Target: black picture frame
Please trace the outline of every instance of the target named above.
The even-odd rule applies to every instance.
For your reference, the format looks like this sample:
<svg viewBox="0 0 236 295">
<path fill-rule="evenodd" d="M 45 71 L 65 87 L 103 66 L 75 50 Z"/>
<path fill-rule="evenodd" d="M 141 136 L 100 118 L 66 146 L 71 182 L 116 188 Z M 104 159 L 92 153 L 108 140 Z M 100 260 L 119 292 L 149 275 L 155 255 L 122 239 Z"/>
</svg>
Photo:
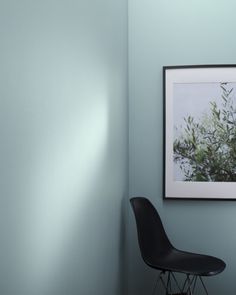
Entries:
<svg viewBox="0 0 236 295">
<path fill-rule="evenodd" d="M 236 159 L 234 171 L 234 164 L 230 165 L 232 174 L 229 178 L 224 171 L 216 168 L 214 169 L 207 168 L 207 162 L 209 167 L 211 162 L 217 163 L 217 159 L 230 152 L 232 155 L 231 145 L 223 144 L 221 140 L 218 141 L 218 156 L 212 157 L 207 148 L 214 150 L 213 138 L 216 142 L 217 136 L 212 134 L 220 133 L 216 127 L 217 122 L 213 122 L 217 117 L 220 110 L 219 122 L 223 127 L 227 128 L 227 123 L 230 129 L 230 124 L 223 120 L 224 116 L 223 112 L 232 106 L 236 110 L 236 64 L 222 64 L 218 65 L 197 65 L 163 66 L 163 98 L 164 142 L 163 147 L 164 151 L 163 172 L 163 198 L 166 200 L 170 199 L 195 200 L 236 200 Z M 195 131 L 195 142 L 191 145 L 189 140 Z M 228 100 L 223 100 L 227 93 L 229 93 Z M 236 127 L 236 120 L 231 127 Z M 198 129 L 205 125 L 205 130 Z M 236 134 L 235 130 L 230 136 Z M 208 141 L 203 140 L 209 136 Z M 229 163 L 234 162 L 233 157 Z M 195 155 L 191 159 L 190 155 Z M 229 104 L 229 95 L 231 101 Z M 205 156 L 205 164 L 203 160 Z"/>
</svg>

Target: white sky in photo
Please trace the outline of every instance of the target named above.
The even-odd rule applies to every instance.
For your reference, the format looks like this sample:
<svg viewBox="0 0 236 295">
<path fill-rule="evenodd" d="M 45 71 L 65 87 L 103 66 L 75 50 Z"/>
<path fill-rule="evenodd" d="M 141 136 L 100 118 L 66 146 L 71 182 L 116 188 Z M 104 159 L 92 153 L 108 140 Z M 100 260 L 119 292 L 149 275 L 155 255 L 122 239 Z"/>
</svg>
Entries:
<svg viewBox="0 0 236 295">
<path fill-rule="evenodd" d="M 174 83 L 174 87 L 173 92 L 174 95 L 173 100 L 173 109 L 174 134 L 174 138 L 176 138 L 177 134 L 175 127 L 176 125 L 180 130 L 180 126 L 185 126 L 184 118 L 191 116 L 195 118 L 195 122 L 199 121 L 204 113 L 210 113 L 210 102 L 216 101 L 218 107 L 220 108 L 222 104 L 222 100 L 221 96 L 223 92 L 220 86 L 220 83 L 206 83 Z M 180 181 L 184 179 L 184 175 L 180 169 L 178 164 L 174 164 L 174 180 Z M 229 89 L 234 88 L 232 94 L 236 103 L 235 95 L 236 91 L 236 82 L 231 82 L 223 86 Z"/>
</svg>

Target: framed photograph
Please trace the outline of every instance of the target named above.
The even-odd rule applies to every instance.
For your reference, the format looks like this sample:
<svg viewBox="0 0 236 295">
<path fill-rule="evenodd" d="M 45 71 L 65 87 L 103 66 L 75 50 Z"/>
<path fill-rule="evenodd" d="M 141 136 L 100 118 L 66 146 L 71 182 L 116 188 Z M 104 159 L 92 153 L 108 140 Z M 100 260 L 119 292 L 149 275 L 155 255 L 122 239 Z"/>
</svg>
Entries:
<svg viewBox="0 0 236 295">
<path fill-rule="evenodd" d="M 236 65 L 195 65 L 193 66 L 171 66 L 163 67 L 164 112 L 164 199 L 213 199 L 236 200 Z"/>
</svg>

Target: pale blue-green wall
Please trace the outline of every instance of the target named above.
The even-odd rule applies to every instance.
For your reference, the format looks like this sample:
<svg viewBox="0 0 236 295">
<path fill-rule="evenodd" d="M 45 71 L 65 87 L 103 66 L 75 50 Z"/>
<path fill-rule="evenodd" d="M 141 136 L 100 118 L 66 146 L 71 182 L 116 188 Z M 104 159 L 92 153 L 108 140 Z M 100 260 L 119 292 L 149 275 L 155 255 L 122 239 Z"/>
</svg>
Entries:
<svg viewBox="0 0 236 295">
<path fill-rule="evenodd" d="M 127 0 L 39 0 L 0 0 L 0 134 L 1 138 L 0 153 L 0 262 L 0 294 L 41 294 L 76 294 L 87 295 L 96 294 L 106 295 L 123 294 L 124 262 L 124 213 L 128 187 L 128 172 L 127 150 L 128 146 L 127 113 Z"/>
<path fill-rule="evenodd" d="M 162 111 L 163 107 L 162 86 L 162 66 L 167 65 L 236 63 L 235 54 L 236 50 L 235 31 L 236 22 L 235 18 L 236 2 L 229 0 L 224 1 L 182 0 L 177 1 L 165 0 L 129 0 L 129 50 L 130 122 L 130 195 L 147 195 L 158 208 L 171 239 L 176 246 L 184 249 L 219 256 L 227 262 L 227 268 L 223 274 L 207 280 L 210 293 L 216 295 L 235 294 L 236 290 L 235 274 L 236 270 L 235 250 L 236 246 L 236 202 L 196 201 L 176 201 L 162 202 L 162 169 L 163 155 L 162 151 L 163 121 Z M 138 248 L 133 215 L 129 209 L 130 232 L 129 247 L 129 295 L 138 295 L 151 294 L 155 276 L 155 272 L 151 271 L 145 266 L 140 257 Z"/>
</svg>

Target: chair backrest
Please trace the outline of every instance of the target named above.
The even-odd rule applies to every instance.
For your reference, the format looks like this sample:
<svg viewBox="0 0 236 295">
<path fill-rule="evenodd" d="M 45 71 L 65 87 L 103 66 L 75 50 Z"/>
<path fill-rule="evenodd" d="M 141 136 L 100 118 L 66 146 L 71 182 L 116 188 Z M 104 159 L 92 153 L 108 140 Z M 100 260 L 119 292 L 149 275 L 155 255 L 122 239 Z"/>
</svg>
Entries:
<svg viewBox="0 0 236 295">
<path fill-rule="evenodd" d="M 136 221 L 139 245 L 142 257 L 146 263 L 151 262 L 155 257 L 155 260 L 162 256 L 166 253 L 170 251 L 173 247 L 168 238 L 165 232 L 162 222 L 158 213 L 155 208 L 147 198 L 141 197 L 135 197 L 130 199 L 131 204 L 134 212 Z"/>
</svg>

